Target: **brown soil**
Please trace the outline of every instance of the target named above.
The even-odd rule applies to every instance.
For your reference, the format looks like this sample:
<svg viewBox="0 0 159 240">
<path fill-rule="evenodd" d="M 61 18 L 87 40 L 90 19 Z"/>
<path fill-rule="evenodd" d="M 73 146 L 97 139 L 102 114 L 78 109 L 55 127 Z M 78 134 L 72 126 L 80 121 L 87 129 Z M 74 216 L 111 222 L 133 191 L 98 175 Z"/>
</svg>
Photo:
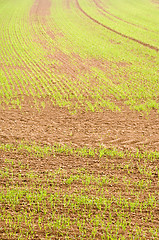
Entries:
<svg viewBox="0 0 159 240">
<path fill-rule="evenodd" d="M 141 180 L 141 177 L 135 165 L 133 168 L 133 174 L 128 174 L 123 165 L 128 164 L 127 159 L 107 159 L 104 158 L 100 160 L 98 159 L 77 157 L 63 154 L 58 154 L 55 158 L 51 156 L 43 158 L 30 157 L 25 151 L 20 153 L 14 152 L 13 153 L 0 151 L 0 168 L 3 169 L 6 167 L 5 159 L 12 159 L 14 163 L 13 167 L 8 164 L 7 168 L 13 168 L 14 177 L 14 181 L 10 183 L 9 187 L 24 188 L 24 184 L 28 189 L 32 190 L 34 181 L 34 188 L 36 185 L 36 192 L 42 183 L 46 188 L 53 185 L 55 190 L 59 189 L 67 195 L 80 191 L 83 186 L 80 180 L 72 183 L 70 189 L 62 180 L 63 178 L 68 177 L 73 173 L 77 175 L 77 169 L 85 168 L 88 174 L 93 174 L 94 177 L 102 177 L 106 176 L 110 178 L 117 178 L 121 180 L 118 184 L 107 184 L 103 187 L 107 189 L 105 196 L 108 200 L 112 196 L 119 197 L 121 191 L 125 199 L 131 199 L 133 202 L 133 197 L 122 181 L 124 176 L 133 183 Z M 131 217 L 131 229 L 137 223 L 145 229 L 149 227 L 157 227 L 158 225 L 157 212 L 153 211 L 154 217 L 153 223 L 149 218 L 148 223 L 143 226 L 139 223 L 141 218 L 145 218 L 150 211 L 148 207 L 145 211 L 132 213 L 129 209 L 123 210 Z M 1 206 L 6 208 L 11 215 L 13 216 L 22 211 L 28 212 L 28 213 L 32 211 L 32 206 L 24 197 L 14 210 L 8 204 L 8 208 L 5 204 Z M 38 221 L 38 216 L 43 216 L 46 221 L 49 214 L 51 215 L 53 209 L 49 209 L 49 213 L 45 216 L 42 212 L 36 215 L 34 218 L 35 229 L 37 237 L 31 239 L 44 239 L 45 231 L 39 229 L 37 219 Z M 46 182 L 47 173 L 59 169 L 60 167 L 64 172 L 62 177 L 60 174 L 56 175 L 56 181 L 50 184 Z M 158 174 L 153 174 L 151 188 L 150 192 L 158 191 L 158 186 L 156 185 Z M 68 215 L 67 208 L 60 204 L 56 206 L 57 217 L 59 213 Z M 53 239 L 65 239 L 66 232 L 63 229 L 63 237 L 58 236 L 59 232 L 57 228 L 51 232 L 54 237 Z M 90 183 L 88 187 L 90 196 L 98 197 L 96 192 L 92 183 Z M 0 233 L 1 239 L 5 239 L 9 240 L 14 238 L 3 238 L 4 229 L 6 226 L 2 220 L 1 225 L 1 229 Z M 72 240 L 74 235 L 79 233 L 77 226 L 75 226 L 70 233 L 71 228 L 68 230 Z M 96 213 L 100 215 L 103 212 L 95 207 L 91 211 L 93 217 Z M 36 175 L 36 179 L 29 179 L 26 174 L 30 171 Z M 9 180 L 4 178 L 0 182 L 4 189 Z M 72 220 L 77 218 L 74 212 L 69 211 L 69 216 Z M 136 187 L 133 184 L 128 187 L 135 192 L 137 191 Z M 126 239 L 129 239 L 127 232 L 122 230 L 122 235 L 124 235 Z M 109 209 L 105 214 L 105 221 L 109 216 Z M 96 235 L 96 239 L 101 239 L 100 232 L 100 228 L 98 232 L 98 238 Z M 87 229 L 87 236 L 83 239 L 88 239 L 89 235 L 89 229 Z M 152 169 L 155 169 L 155 161 L 151 165 Z M 113 215 L 114 221 L 118 216 Z M 147 239 L 150 239 L 150 235 L 146 235 Z M 144 196 L 139 200 L 144 201 Z M 19 180 L 19 174 L 21 174 L 21 178 Z M 59 200 L 62 199 L 59 194 Z M 81 207 L 81 214 L 83 210 Z M 119 164 L 121 167 L 118 169 Z M 21 165 L 18 165 L 20 161 Z M 27 164 L 27 169 L 25 168 Z M 49 177 L 47 177 L 48 181 Z"/>
<path fill-rule="evenodd" d="M 114 68 L 114 64 L 118 70 L 120 67 L 120 71 L 123 72 L 122 78 L 126 79 L 128 78 L 128 74 L 126 73 L 125 68 L 129 67 L 131 65 L 128 63 L 123 61 L 121 62 L 110 61 L 103 59 L 97 59 L 89 58 L 85 59 L 81 57 L 77 54 L 73 53 L 69 55 L 66 54 L 56 47 L 53 55 L 50 54 L 46 57 L 54 61 L 55 62 L 50 64 L 50 69 L 54 71 L 55 74 L 59 75 L 63 74 L 70 78 L 72 82 L 80 73 L 80 75 L 89 73 L 90 74 L 93 72 L 92 68 L 95 68 L 100 70 L 104 72 L 105 76 L 109 79 L 113 81 L 114 84 L 118 84 L 118 80 L 117 82 L 118 77 L 113 73 Z M 97 76 L 92 78 L 91 80 L 91 84 L 95 83 L 96 86 L 98 81 Z"/>
<path fill-rule="evenodd" d="M 159 7 L 159 1 L 157 0 L 151 0 L 151 2 L 155 4 L 158 9 Z"/>
<path fill-rule="evenodd" d="M 46 0 L 48 1 L 42 0 L 35 0 L 35 1 L 30 11 L 30 16 L 45 16 L 43 17 L 50 15 L 51 0 Z"/>
<path fill-rule="evenodd" d="M 22 107 L 22 111 L 18 109 L 12 110 L 0 110 L 0 142 L 12 142 L 24 140 L 29 140 L 48 144 L 52 144 L 55 142 L 68 143 L 72 142 L 76 145 L 85 146 L 83 145 L 92 146 L 98 146 L 100 142 L 105 146 L 109 146 L 113 145 L 122 148 L 142 148 L 154 150 L 159 150 L 159 115 L 154 111 L 147 117 L 135 111 L 132 111 L 125 107 L 125 109 L 120 112 L 112 112 L 110 109 L 103 112 L 98 112 L 94 113 L 90 112 L 80 112 L 74 115 L 70 114 L 68 110 L 63 108 L 55 107 L 46 102 L 46 106 L 45 109 L 39 112 L 35 109 L 30 107 L 27 104 Z"/>
</svg>

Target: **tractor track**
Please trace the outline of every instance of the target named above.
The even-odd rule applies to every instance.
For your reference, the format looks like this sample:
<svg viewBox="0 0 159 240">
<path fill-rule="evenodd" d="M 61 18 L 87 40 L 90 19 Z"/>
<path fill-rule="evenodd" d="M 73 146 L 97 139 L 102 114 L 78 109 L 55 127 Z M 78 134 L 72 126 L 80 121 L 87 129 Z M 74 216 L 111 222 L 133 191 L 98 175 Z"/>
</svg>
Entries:
<svg viewBox="0 0 159 240">
<path fill-rule="evenodd" d="M 147 43 L 143 42 L 142 41 L 126 35 L 109 27 L 102 23 L 92 17 L 82 9 L 80 5 L 78 0 L 76 0 L 76 4 L 79 10 L 87 17 L 94 22 L 110 31 L 116 34 L 125 38 L 133 41 L 143 46 L 156 51 L 157 53 L 159 50 L 159 48 L 156 47 Z"/>
<path fill-rule="evenodd" d="M 127 21 L 111 13 L 101 6 L 99 1 L 95 0 L 93 0 L 93 1 L 97 7 L 98 8 L 104 12 L 105 13 L 123 22 L 138 28 L 151 32 L 156 33 L 158 34 L 159 33 L 151 30 L 149 30 L 149 29 L 138 25 Z"/>
</svg>

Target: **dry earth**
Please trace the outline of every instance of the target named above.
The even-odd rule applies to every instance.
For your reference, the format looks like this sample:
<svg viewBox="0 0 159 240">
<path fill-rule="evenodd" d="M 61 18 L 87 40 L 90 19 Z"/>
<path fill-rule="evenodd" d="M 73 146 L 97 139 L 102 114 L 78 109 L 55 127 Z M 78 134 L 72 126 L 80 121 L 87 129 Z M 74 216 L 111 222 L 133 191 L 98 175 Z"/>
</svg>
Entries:
<svg viewBox="0 0 159 240">
<path fill-rule="evenodd" d="M 24 140 L 30 140 L 50 144 L 55 142 L 66 143 L 71 142 L 80 146 L 87 145 L 92 147 L 96 146 L 100 143 L 106 146 L 114 145 L 120 148 L 144 148 L 159 151 L 159 115 L 154 111 L 148 116 L 142 114 L 125 107 L 121 112 L 112 112 L 110 109 L 103 112 L 80 112 L 74 115 L 70 114 L 67 109 L 52 106 L 46 102 L 46 108 L 40 112 L 26 104 L 22 111 L 18 109 L 10 110 L 0 110 L 0 134 L 1 142 L 12 142 Z"/>
</svg>

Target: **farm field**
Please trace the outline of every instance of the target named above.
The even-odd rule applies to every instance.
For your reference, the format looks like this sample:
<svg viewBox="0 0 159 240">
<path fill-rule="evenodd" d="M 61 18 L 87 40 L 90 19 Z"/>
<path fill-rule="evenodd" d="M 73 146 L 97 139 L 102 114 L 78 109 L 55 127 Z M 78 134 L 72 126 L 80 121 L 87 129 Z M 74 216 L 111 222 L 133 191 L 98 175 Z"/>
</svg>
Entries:
<svg viewBox="0 0 159 240">
<path fill-rule="evenodd" d="M 159 83 L 159 0 L 19 0 L 0 0 L 0 240 L 57 239 L 101 239 L 116 240 L 159 239 Z"/>
</svg>

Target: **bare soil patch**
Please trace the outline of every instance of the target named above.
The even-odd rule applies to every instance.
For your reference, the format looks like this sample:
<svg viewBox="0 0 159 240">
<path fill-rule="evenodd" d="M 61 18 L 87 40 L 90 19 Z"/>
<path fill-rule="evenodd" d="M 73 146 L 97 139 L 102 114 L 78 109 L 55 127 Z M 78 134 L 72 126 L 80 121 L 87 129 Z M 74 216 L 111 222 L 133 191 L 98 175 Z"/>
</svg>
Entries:
<svg viewBox="0 0 159 240">
<path fill-rule="evenodd" d="M 44 1 L 46 0 L 35 0 L 35 1 L 30 11 L 30 16 L 36 16 L 34 15 L 38 16 L 37 15 L 45 17 L 46 16 L 50 15 L 51 0 L 50 2 L 50 0 Z"/>
<path fill-rule="evenodd" d="M 100 143 L 107 146 L 114 145 L 123 148 L 136 148 L 136 147 L 155 150 L 159 150 L 159 116 L 154 109 L 149 116 L 145 116 L 135 111 L 132 111 L 127 107 L 120 112 L 113 112 L 110 110 L 106 110 L 103 112 L 90 112 L 82 111 L 74 115 L 70 114 L 66 108 L 54 107 L 46 102 L 46 107 L 39 112 L 35 109 L 26 104 L 22 107 L 22 111 L 18 109 L 10 110 L 0 110 L 0 134 L 1 142 L 13 142 L 17 140 L 30 140 L 50 144 L 54 142 L 73 143 L 79 145 L 97 146 Z"/>
</svg>

